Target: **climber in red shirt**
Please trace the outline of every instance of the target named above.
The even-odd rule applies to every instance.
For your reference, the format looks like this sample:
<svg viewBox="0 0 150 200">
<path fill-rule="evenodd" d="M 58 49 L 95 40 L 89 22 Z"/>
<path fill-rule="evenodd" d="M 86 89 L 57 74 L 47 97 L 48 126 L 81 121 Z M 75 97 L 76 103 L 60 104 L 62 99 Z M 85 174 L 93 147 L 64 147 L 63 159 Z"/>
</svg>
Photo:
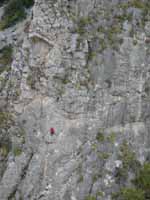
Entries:
<svg viewBox="0 0 150 200">
<path fill-rule="evenodd" d="M 50 128 L 50 130 L 49 130 L 51 135 L 54 135 L 55 133 L 55 129 L 54 128 Z"/>
</svg>

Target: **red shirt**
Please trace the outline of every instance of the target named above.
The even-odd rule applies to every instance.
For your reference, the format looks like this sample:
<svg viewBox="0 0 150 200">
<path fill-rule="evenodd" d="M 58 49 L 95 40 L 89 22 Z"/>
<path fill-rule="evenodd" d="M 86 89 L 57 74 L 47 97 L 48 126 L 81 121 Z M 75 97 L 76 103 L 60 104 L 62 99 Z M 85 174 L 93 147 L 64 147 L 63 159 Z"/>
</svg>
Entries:
<svg viewBox="0 0 150 200">
<path fill-rule="evenodd" d="M 55 134 L 55 129 L 54 128 L 50 128 L 50 134 L 53 135 Z"/>
</svg>

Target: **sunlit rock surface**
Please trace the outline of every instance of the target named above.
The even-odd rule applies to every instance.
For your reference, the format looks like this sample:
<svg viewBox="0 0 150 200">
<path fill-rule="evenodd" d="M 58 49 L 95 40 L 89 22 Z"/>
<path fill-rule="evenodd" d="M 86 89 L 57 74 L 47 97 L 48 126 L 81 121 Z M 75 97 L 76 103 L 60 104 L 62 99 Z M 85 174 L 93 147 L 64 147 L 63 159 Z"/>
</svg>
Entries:
<svg viewBox="0 0 150 200">
<path fill-rule="evenodd" d="M 6 140 L 0 144 L 2 164 L 0 166 L 0 199 L 25 200 L 85 200 L 88 196 L 92 196 L 94 200 L 112 200 L 112 194 L 118 191 L 122 186 L 129 185 L 136 169 L 132 167 L 130 163 L 124 177 L 118 173 L 119 169 L 123 169 L 124 151 L 135 156 L 129 162 L 138 162 L 142 164 L 146 161 L 150 161 L 150 60 L 149 56 L 150 50 L 150 13 L 143 14 L 143 8 L 128 4 L 126 0 L 93 0 L 36 0 L 34 5 L 29 11 L 27 18 L 13 27 L 0 32 L 0 49 L 9 44 L 13 45 L 13 59 L 10 71 L 1 73 L 0 86 L 1 92 L 0 109 L 3 110 L 5 105 L 12 116 L 7 127 L 1 127 L 0 137 L 7 135 Z M 4 142 L 10 140 L 10 149 L 5 153 Z M 56 134 L 50 135 L 50 128 L 54 128 Z M 1 81 L 4 80 L 6 84 Z"/>
</svg>

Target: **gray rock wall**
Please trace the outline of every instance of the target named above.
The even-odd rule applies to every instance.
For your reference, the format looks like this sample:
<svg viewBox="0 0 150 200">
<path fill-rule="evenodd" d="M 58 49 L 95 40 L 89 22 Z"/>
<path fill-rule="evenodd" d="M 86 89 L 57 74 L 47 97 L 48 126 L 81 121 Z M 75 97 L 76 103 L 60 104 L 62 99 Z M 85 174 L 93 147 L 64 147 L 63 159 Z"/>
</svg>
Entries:
<svg viewBox="0 0 150 200">
<path fill-rule="evenodd" d="M 0 200 L 10 199 L 21 200 L 84 200 L 89 197 L 93 200 L 111 200 L 112 193 L 116 192 L 123 186 L 129 185 L 136 169 L 131 167 L 131 163 L 143 163 L 150 158 L 150 140 L 149 131 L 150 113 L 149 96 L 150 62 L 149 58 L 150 16 L 145 7 L 140 8 L 132 4 L 127 4 L 127 1 L 79 0 L 36 0 L 31 12 L 33 16 L 18 24 L 12 33 L 13 27 L 0 34 L 0 42 L 6 44 L 10 43 L 14 45 L 13 60 L 9 77 L 13 84 L 8 93 L 3 95 L 4 100 L 9 95 L 8 104 L 13 115 L 13 124 L 7 129 L 12 147 L 5 162 L 6 167 L 1 178 L 0 187 Z M 121 150 L 123 148 L 128 155 L 134 154 L 134 159 L 128 161 L 129 165 L 127 169 L 123 168 L 125 156 Z M 52 137 L 49 130 L 52 126 L 56 131 Z M 119 173 L 121 169 L 125 171 L 123 175 Z"/>
</svg>

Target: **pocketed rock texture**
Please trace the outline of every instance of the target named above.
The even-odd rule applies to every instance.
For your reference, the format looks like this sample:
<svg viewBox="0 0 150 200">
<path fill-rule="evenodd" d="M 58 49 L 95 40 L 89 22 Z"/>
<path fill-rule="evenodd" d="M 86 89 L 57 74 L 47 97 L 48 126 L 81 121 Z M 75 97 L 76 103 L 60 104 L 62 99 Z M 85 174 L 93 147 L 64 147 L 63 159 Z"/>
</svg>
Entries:
<svg viewBox="0 0 150 200">
<path fill-rule="evenodd" d="M 118 192 L 121 188 L 133 186 L 131 181 L 134 177 L 139 165 L 150 161 L 150 36 L 150 1 L 104 0 L 36 0 L 33 6 L 28 12 L 27 18 L 14 26 L 0 32 L 0 47 L 2 51 L 5 46 L 13 47 L 12 58 L 12 63 L 4 63 L 12 68 L 0 71 L 0 89 L 1 93 L 0 106 L 0 200 L 112 200 L 112 194 Z M 5 54 L 0 55 L 0 67 L 4 66 L 1 58 L 3 58 Z M 49 128 L 54 128 L 55 134 L 51 136 Z M 4 12 L 2 6 L 0 12 Z"/>
</svg>

